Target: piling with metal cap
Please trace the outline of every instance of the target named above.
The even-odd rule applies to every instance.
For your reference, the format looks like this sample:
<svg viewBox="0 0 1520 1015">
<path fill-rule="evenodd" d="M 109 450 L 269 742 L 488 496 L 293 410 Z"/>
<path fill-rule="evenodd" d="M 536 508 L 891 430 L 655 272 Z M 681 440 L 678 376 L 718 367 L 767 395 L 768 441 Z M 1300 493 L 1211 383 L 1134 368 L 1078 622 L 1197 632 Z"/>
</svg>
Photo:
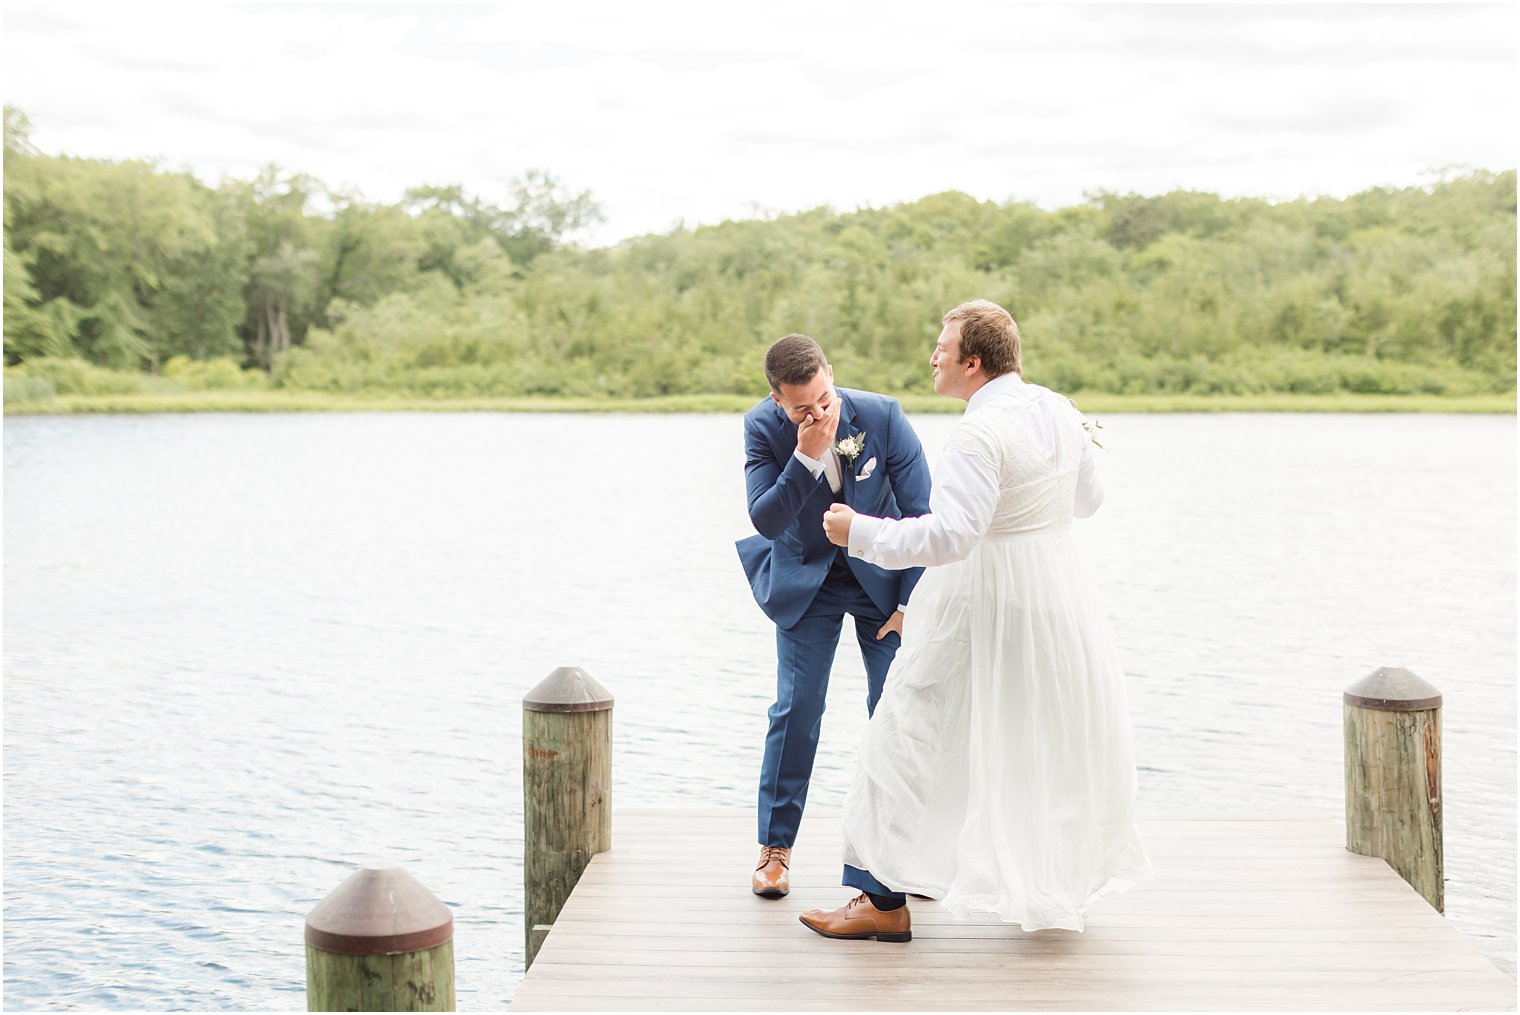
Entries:
<svg viewBox="0 0 1520 1015">
<path fill-rule="evenodd" d="M 583 669 L 561 666 L 531 690 L 523 699 L 524 868 L 526 962 L 530 966 L 592 856 L 611 848 L 612 695 Z"/>
<path fill-rule="evenodd" d="M 1441 692 L 1405 668 L 1382 668 L 1348 688 L 1343 695 L 1344 729 L 1346 845 L 1351 852 L 1383 858 L 1438 911 L 1444 912 L 1444 889 L 1440 726 Z"/>
<path fill-rule="evenodd" d="M 454 1011 L 455 1001 L 452 911 L 397 865 L 368 863 L 345 880 L 311 911 L 305 923 L 308 1011 Z"/>
</svg>

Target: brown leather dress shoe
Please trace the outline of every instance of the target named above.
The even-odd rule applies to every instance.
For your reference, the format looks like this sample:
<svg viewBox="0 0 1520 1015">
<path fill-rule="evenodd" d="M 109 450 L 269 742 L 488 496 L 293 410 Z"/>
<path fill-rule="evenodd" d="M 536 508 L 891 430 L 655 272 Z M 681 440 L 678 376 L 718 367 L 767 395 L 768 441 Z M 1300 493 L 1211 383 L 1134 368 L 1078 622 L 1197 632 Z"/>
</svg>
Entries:
<svg viewBox="0 0 1520 1015">
<path fill-rule="evenodd" d="M 754 894 L 767 898 L 781 898 L 789 894 L 789 866 L 791 849 L 786 847 L 764 846 L 761 850 L 759 861 L 752 877 L 752 889 Z"/>
<path fill-rule="evenodd" d="M 890 912 L 882 912 L 875 907 L 864 892 L 840 908 L 832 911 L 818 909 L 806 911 L 799 918 L 802 923 L 822 936 L 840 939 L 873 939 L 883 942 L 909 942 L 912 938 L 910 916 L 906 905 Z"/>
</svg>

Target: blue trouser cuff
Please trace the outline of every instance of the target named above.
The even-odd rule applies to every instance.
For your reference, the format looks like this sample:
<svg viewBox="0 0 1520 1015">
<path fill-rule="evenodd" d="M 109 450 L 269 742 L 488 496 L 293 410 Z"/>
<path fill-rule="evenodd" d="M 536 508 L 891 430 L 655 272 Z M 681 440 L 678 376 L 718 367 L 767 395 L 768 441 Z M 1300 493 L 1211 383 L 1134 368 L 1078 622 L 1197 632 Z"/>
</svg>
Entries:
<svg viewBox="0 0 1520 1015">
<path fill-rule="evenodd" d="M 874 895 L 884 896 L 899 899 L 906 899 L 905 895 L 890 888 L 879 881 L 868 871 L 846 864 L 843 871 L 842 883 L 846 886 Z"/>
</svg>

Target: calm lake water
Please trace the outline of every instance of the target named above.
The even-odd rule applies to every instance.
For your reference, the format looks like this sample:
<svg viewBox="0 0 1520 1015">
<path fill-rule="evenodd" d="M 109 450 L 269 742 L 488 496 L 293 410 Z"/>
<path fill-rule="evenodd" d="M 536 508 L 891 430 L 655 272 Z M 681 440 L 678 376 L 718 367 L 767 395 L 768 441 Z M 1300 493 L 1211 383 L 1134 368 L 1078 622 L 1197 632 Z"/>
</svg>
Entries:
<svg viewBox="0 0 1520 1015">
<path fill-rule="evenodd" d="M 4 1004 L 12 1008 L 304 1009 L 303 918 L 316 902 L 366 859 L 394 859 L 455 909 L 459 1008 L 501 1007 L 522 977 L 520 696 L 557 665 L 583 665 L 616 694 L 615 806 L 751 807 L 773 678 L 773 632 L 749 596 L 731 542 L 750 531 L 744 507 L 740 419 L 734 416 L 397 415 L 12 418 L 4 423 Z M 1406 665 L 1443 690 L 1449 919 L 1510 972 L 1515 944 L 1516 421 L 1514 417 L 1179 415 L 1104 417 L 1106 507 L 1078 529 L 1096 566 L 1130 675 L 1142 804 L 1145 808 L 1341 810 L 1341 690 L 1380 665 Z M 811 802 L 838 807 L 864 717 L 864 672 L 857 654 L 840 650 Z M 954 417 L 913 418 L 933 461 Z"/>
</svg>

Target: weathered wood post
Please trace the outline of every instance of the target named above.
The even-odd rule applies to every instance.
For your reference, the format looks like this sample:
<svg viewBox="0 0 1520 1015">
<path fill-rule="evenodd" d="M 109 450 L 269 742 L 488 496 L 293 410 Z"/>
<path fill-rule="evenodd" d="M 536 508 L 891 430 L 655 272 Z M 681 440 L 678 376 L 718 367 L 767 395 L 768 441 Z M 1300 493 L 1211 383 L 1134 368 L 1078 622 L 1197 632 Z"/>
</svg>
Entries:
<svg viewBox="0 0 1520 1015">
<path fill-rule="evenodd" d="M 1382 668 L 1348 688 L 1343 694 L 1346 825 L 1348 851 L 1382 858 L 1439 911 L 1444 912 L 1443 842 L 1440 757 L 1440 692 L 1405 668 Z"/>
<path fill-rule="evenodd" d="M 582 668 L 560 667 L 531 690 L 523 699 L 523 737 L 524 849 L 526 963 L 530 966 L 560 911 L 593 855 L 611 849 L 611 732 L 613 696 Z"/>
<path fill-rule="evenodd" d="M 368 863 L 345 880 L 312 910 L 305 923 L 308 1011 L 455 1011 L 453 919 L 450 909 L 397 865 Z"/>
</svg>

